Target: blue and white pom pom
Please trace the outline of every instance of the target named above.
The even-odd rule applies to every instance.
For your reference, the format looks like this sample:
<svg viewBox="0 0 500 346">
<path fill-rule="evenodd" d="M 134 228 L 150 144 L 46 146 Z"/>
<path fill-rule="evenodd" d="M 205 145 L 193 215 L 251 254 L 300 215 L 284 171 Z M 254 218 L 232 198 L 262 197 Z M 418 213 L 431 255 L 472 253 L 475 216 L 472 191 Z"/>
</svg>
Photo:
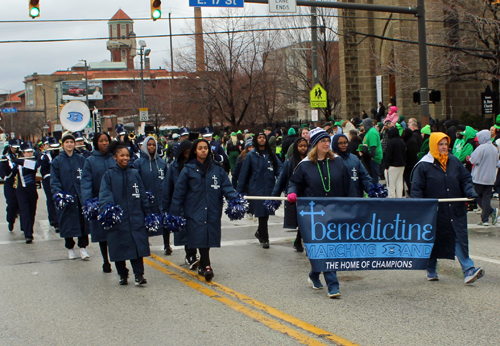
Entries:
<svg viewBox="0 0 500 346">
<path fill-rule="evenodd" d="M 121 222 L 121 219 L 123 215 L 123 211 L 121 207 L 117 205 L 111 204 L 105 206 L 105 210 L 100 214 L 99 213 L 98 219 L 101 223 L 103 225 L 104 229 L 109 229 Z"/>
<path fill-rule="evenodd" d="M 164 213 L 163 216 L 163 226 L 168 230 L 175 233 L 181 231 L 182 229 L 186 224 L 186 219 L 180 216 L 174 216 L 168 213 Z"/>
<path fill-rule="evenodd" d="M 74 197 L 70 194 L 69 193 L 64 191 L 59 191 L 61 192 L 57 192 L 53 197 L 53 200 L 55 203 L 56 208 L 61 210 L 65 208 L 70 204 L 74 203 Z"/>
<path fill-rule="evenodd" d="M 378 183 L 376 184 L 371 186 L 371 188 L 369 192 L 368 193 L 368 197 L 371 198 L 385 198 L 388 196 L 388 192 L 387 190 L 382 184 Z"/>
<path fill-rule="evenodd" d="M 97 220 L 97 219 L 99 215 L 99 202 L 98 198 L 92 198 L 94 199 L 90 199 L 85 202 L 82 208 L 83 210 L 83 214 L 86 220 Z"/>
<path fill-rule="evenodd" d="M 245 213 L 249 211 L 249 206 L 248 202 L 244 197 L 243 195 L 239 194 L 238 193 L 238 197 L 232 200 L 228 201 L 228 205 L 225 211 L 231 221 L 242 220 L 245 215 Z"/>
<path fill-rule="evenodd" d="M 264 206 L 267 211 L 271 213 L 274 213 L 281 205 L 281 201 L 279 200 L 267 200 L 264 202 Z"/>
<path fill-rule="evenodd" d="M 146 194 L 148 198 L 150 203 L 153 204 L 154 202 L 154 196 L 152 192 L 151 191 L 147 191 Z"/>
<path fill-rule="evenodd" d="M 154 213 L 146 216 L 145 221 L 145 226 L 148 232 L 150 233 L 154 233 L 158 232 L 159 229 L 163 222 L 162 223 L 162 218 L 158 213 Z"/>
</svg>

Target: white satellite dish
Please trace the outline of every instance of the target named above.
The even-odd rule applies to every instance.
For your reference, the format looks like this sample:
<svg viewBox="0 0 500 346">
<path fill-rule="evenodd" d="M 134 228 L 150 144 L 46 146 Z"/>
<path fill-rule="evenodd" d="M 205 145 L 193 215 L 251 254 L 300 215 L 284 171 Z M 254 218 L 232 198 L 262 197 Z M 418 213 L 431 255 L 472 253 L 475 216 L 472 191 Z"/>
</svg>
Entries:
<svg viewBox="0 0 500 346">
<path fill-rule="evenodd" d="M 69 131 L 73 132 L 78 131 L 82 131 L 86 127 L 90 120 L 90 110 L 84 102 L 80 101 L 69 101 L 63 108 L 60 115 L 61 123 L 64 128 Z"/>
</svg>

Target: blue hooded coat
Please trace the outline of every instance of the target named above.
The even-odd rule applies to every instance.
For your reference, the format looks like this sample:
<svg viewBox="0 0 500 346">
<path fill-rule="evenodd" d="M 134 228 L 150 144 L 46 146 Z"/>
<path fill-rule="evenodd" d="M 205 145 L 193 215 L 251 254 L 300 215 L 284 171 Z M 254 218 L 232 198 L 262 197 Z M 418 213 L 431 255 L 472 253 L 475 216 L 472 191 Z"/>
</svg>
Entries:
<svg viewBox="0 0 500 346">
<path fill-rule="evenodd" d="M 86 161 L 83 170 L 81 185 L 81 191 L 83 204 L 88 200 L 95 198 L 99 198 L 99 194 L 102 178 L 105 172 L 110 168 L 116 165 L 116 162 L 111 154 L 104 155 L 97 150 L 94 150 Z M 90 220 L 90 229 L 92 242 L 102 242 L 107 240 L 104 228 L 98 220 Z"/>
<path fill-rule="evenodd" d="M 83 202 L 80 189 L 83 170 L 85 162 L 85 158 L 81 155 L 74 152 L 70 157 L 63 149 L 60 154 L 52 161 L 51 170 L 51 191 L 53 195 L 59 192 L 64 191 L 69 193 L 73 196 L 75 201 L 62 210 L 58 210 L 60 233 L 60 237 L 64 238 L 77 237 L 88 233 L 83 224 L 80 224 L 81 207 Z"/>
<path fill-rule="evenodd" d="M 238 180 L 237 187 L 237 191 L 240 193 L 247 193 L 251 196 L 271 196 L 275 185 L 276 179 L 280 174 L 282 169 L 282 163 L 276 158 L 276 168 L 269 155 L 261 155 L 256 148 L 246 155 Z M 252 200 L 251 203 L 255 217 L 262 217 L 275 214 L 269 212 L 264 206 L 264 201 Z"/>
<path fill-rule="evenodd" d="M 155 155 L 152 159 L 147 148 L 147 144 L 149 140 L 154 140 L 156 148 L 157 147 L 157 143 L 153 136 L 148 136 L 144 141 L 141 148 L 141 155 L 139 159 L 134 161 L 133 167 L 138 171 L 146 190 L 151 192 L 154 197 L 152 201 L 150 199 L 150 208 L 152 213 L 161 213 L 164 209 L 162 205 L 163 184 L 167 171 L 166 163 L 155 151 Z M 163 228 L 160 228 L 160 230 L 151 235 L 163 235 Z"/>
<path fill-rule="evenodd" d="M 195 248 L 203 248 L 220 247 L 221 237 L 221 221 L 223 202 L 223 196 L 228 200 L 238 198 L 227 175 L 223 168 L 213 162 L 208 166 L 207 172 L 203 175 L 203 168 L 200 162 L 195 159 L 186 164 L 182 170 L 176 183 L 171 205 L 170 209 L 170 213 L 175 216 L 180 216 L 183 207 L 186 220 L 186 228 L 180 232 L 187 232 L 187 246 L 192 249 Z"/>
<path fill-rule="evenodd" d="M 150 208 L 149 203 L 143 183 L 138 172 L 129 166 L 124 169 L 116 165 L 105 172 L 101 183 L 99 198 L 100 212 L 102 213 L 108 205 L 112 204 L 120 206 L 123 210 L 123 215 L 119 223 L 106 231 L 110 260 L 114 262 L 135 259 L 139 257 L 145 257 L 150 255 L 150 251 L 147 231 L 145 225 L 145 216 L 150 213 Z"/>
<path fill-rule="evenodd" d="M 178 179 L 180 173 L 179 170 L 179 159 L 183 152 L 191 147 L 192 143 L 189 141 L 184 141 L 180 143 L 180 144 L 176 153 L 175 161 L 172 163 L 168 169 L 166 178 L 163 185 L 162 204 L 165 212 L 170 213 L 170 207 L 172 202 L 172 198 L 174 193 L 175 185 Z M 174 245 L 178 246 L 183 245 L 187 245 L 188 242 L 187 237 L 187 232 L 183 231 L 179 232 L 174 232 Z M 180 212 L 178 216 L 185 216 L 184 211 L 182 206 Z"/>
<path fill-rule="evenodd" d="M 429 152 L 417 164 L 414 168 L 412 173 L 411 198 L 461 198 L 465 197 L 472 198 L 478 197 L 474 189 L 471 176 L 458 158 L 449 154 L 445 172 L 439 163 Z M 430 258 L 439 258 L 454 259 L 455 255 L 455 239 L 458 239 L 459 243 L 462 248 L 464 253 L 468 254 L 467 209 L 465 202 L 452 202 L 450 203 L 439 203 L 438 207 L 436 227 L 436 238 Z"/>
</svg>

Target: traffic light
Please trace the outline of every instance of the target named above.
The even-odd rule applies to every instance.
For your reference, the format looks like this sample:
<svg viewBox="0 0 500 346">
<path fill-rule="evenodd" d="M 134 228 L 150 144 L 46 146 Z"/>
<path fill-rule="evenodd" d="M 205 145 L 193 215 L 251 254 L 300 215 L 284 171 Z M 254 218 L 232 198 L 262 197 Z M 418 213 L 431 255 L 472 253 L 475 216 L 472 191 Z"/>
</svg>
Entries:
<svg viewBox="0 0 500 346">
<path fill-rule="evenodd" d="M 29 0 L 29 14 L 32 18 L 33 19 L 40 16 L 40 9 L 39 0 Z"/>
<path fill-rule="evenodd" d="M 154 21 L 160 18 L 161 18 L 161 0 L 150 0 L 151 2 L 151 17 L 153 20 Z"/>
</svg>

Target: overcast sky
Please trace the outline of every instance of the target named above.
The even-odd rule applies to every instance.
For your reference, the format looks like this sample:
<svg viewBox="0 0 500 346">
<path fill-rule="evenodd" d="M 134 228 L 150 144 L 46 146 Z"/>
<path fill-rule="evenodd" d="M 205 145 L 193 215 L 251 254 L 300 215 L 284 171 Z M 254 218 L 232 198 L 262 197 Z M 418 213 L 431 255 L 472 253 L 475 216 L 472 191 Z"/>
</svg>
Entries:
<svg viewBox="0 0 500 346">
<path fill-rule="evenodd" d="M 40 0 L 40 17 L 33 19 L 29 18 L 28 0 L 0 0 L 0 41 L 44 39 L 108 37 L 108 21 L 88 22 L 52 22 L 44 23 L 39 20 L 70 19 L 110 19 L 120 8 L 132 18 L 150 18 L 150 0 Z M 89 62 L 99 62 L 106 59 L 110 60 L 110 53 L 106 48 L 106 40 L 94 40 L 90 41 L 36 43 L 0 43 L 0 92 L 24 90 L 23 78 L 36 72 L 40 74 L 50 74 L 58 70 L 65 70 L 78 63 L 79 59 L 85 59 Z M 169 34 L 168 13 L 172 11 L 172 18 L 193 17 L 193 8 L 188 6 L 189 0 L 173 1 L 164 0 L 162 6 L 162 20 L 135 21 L 134 28 L 136 36 Z M 169 37 L 164 38 L 144 38 L 150 51 L 151 68 L 166 67 L 164 61 L 170 57 Z M 184 20 L 172 20 L 173 34 L 188 32 L 188 22 Z M 174 49 L 192 44 L 190 40 L 184 37 L 178 37 L 173 40 Z M 250 7 L 256 14 L 268 14 L 267 5 L 256 5 L 246 4 L 246 8 Z M 203 15 L 216 15 L 219 9 L 206 7 L 202 9 Z M 27 20 L 29 22 L 7 23 L 2 21 Z M 177 7 L 170 7 L 174 3 Z M 137 57 L 136 64 L 140 63 Z"/>
</svg>

